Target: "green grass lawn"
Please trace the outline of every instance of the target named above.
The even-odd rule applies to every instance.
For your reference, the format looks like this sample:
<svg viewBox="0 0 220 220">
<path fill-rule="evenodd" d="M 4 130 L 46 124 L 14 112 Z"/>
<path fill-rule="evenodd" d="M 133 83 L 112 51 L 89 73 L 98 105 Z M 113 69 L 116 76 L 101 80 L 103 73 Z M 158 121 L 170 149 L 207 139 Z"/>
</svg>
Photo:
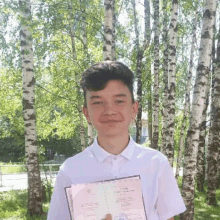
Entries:
<svg viewBox="0 0 220 220">
<path fill-rule="evenodd" d="M 12 191 L 4 192 L 0 193 L 0 220 L 4 220 L 8 219 L 13 220 L 32 220 L 30 219 L 39 220 L 46 220 L 46 215 L 45 215 L 41 217 L 36 217 L 32 218 L 27 216 L 27 190 L 22 190 L 20 191 Z M 197 220 L 220 220 L 220 189 L 218 190 L 217 191 L 217 195 L 218 207 L 207 206 L 206 201 L 205 202 L 206 195 L 207 194 L 203 193 L 196 192 L 195 199 L 195 214 L 194 219 Z M 43 205 L 43 210 L 46 214 L 49 208 L 49 202 L 45 202 Z M 176 217 L 175 220 L 179 220 L 179 217 Z"/>
<path fill-rule="evenodd" d="M 30 220 L 34 219 L 39 220 L 46 220 L 46 215 L 32 218 L 27 215 L 27 190 L 22 190 L 18 191 L 14 191 L 2 192 L 0 194 L 0 220 L 4 220 L 8 219 L 13 220 Z M 43 211 L 46 213 L 48 211 L 49 207 L 49 202 L 43 204 Z"/>
</svg>

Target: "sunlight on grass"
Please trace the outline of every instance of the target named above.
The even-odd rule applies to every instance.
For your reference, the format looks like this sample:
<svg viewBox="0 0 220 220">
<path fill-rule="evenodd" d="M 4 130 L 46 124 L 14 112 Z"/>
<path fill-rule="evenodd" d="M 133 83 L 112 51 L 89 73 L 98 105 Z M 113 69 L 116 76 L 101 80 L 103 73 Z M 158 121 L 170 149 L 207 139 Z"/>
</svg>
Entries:
<svg viewBox="0 0 220 220">
<path fill-rule="evenodd" d="M 205 192 L 198 192 L 196 189 L 195 200 L 194 198 L 195 209 L 194 220 L 220 220 L 220 189 L 216 190 L 216 198 L 218 202 L 218 206 L 216 207 L 211 206 L 207 205 L 206 198 L 207 186 L 205 186 Z M 178 185 L 180 189 L 182 185 L 182 177 L 179 177 L 178 180 Z M 176 215 L 175 220 L 179 220 L 179 216 L 177 216 Z"/>
<path fill-rule="evenodd" d="M 13 219 L 31 220 L 32 218 L 27 216 L 27 190 L 22 190 L 20 191 L 12 191 L 4 192 L 0 193 L 0 218 L 1 220 L 5 219 L 6 220 Z M 49 203 L 44 203 L 43 206 L 43 211 L 46 212 L 48 211 L 49 207 Z M 38 220 L 46 220 L 46 214 L 45 216 L 35 217 L 34 216 L 34 219 Z"/>
<path fill-rule="evenodd" d="M 31 219 L 40 220 L 46 220 L 46 214 L 44 216 L 36 217 L 32 218 L 27 216 L 27 190 L 23 190 L 19 191 L 14 191 L 4 192 L 0 193 L 0 220 L 18 220 L 16 219 L 23 220 L 33 220 Z M 195 200 L 195 211 L 194 220 L 220 220 L 220 190 L 219 188 L 216 192 L 216 197 L 218 202 L 218 206 L 216 207 L 211 206 L 207 205 L 206 200 L 206 193 L 196 191 Z M 43 204 L 43 211 L 47 214 L 47 212 L 49 208 L 49 202 L 47 202 Z M 179 220 L 179 216 L 178 215 L 175 219 L 175 220 Z M 179 186 L 181 182 L 180 180 L 179 180 L 178 181 Z"/>
<path fill-rule="evenodd" d="M 195 200 L 195 220 L 202 220 L 204 219 L 213 220 L 211 219 L 216 220 L 214 219 L 219 220 L 220 218 L 220 189 L 219 189 L 217 190 L 216 191 L 216 197 L 218 202 L 218 206 L 216 207 L 208 205 L 207 206 L 206 197 L 206 193 L 202 192 L 203 193 L 196 191 Z"/>
</svg>

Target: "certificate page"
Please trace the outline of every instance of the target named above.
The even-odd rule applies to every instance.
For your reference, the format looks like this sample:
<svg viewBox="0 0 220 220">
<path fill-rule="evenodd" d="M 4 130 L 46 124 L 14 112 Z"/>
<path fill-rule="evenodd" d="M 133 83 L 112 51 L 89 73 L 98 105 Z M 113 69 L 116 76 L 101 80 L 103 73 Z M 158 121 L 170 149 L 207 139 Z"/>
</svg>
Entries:
<svg viewBox="0 0 220 220">
<path fill-rule="evenodd" d="M 141 182 L 139 178 L 135 177 L 136 178 L 127 178 L 111 180 L 102 182 L 72 185 L 72 186 L 66 189 L 67 197 L 72 219 L 77 220 L 101 220 L 105 218 L 106 214 L 110 213 L 113 220 L 146 220 L 146 216 L 143 202 L 141 186 Z"/>
</svg>

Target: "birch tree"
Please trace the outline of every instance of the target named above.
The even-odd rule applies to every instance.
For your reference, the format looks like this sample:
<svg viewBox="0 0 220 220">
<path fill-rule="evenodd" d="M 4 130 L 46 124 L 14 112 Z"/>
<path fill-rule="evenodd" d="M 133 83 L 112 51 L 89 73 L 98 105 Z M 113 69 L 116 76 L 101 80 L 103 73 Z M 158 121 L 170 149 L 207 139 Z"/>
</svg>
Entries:
<svg viewBox="0 0 220 220">
<path fill-rule="evenodd" d="M 146 85 L 148 94 L 147 97 L 147 101 L 148 121 L 148 136 L 150 144 L 150 148 L 152 145 L 152 124 L 152 90 L 151 86 L 152 86 L 151 68 L 149 68 L 149 69 L 147 72 L 147 80 Z M 145 37 L 144 37 L 149 43 L 151 40 L 151 30 L 150 23 L 151 19 L 150 12 L 150 3 L 148 0 L 144 0 L 144 5 L 145 23 Z M 148 52 L 147 56 L 146 54 L 146 59 L 148 59 L 151 64 L 150 58 L 147 57 L 150 57 L 150 53 Z"/>
<path fill-rule="evenodd" d="M 208 81 L 208 76 L 210 69 L 211 54 L 213 33 L 213 26 L 214 24 L 217 4 L 217 0 L 206 0 L 202 22 L 202 28 L 200 45 L 199 54 L 198 64 L 196 74 L 196 79 L 193 94 L 192 110 L 191 112 L 189 129 L 187 135 L 187 143 L 185 151 L 184 165 L 183 174 L 183 184 L 182 193 L 187 209 L 184 213 L 180 215 L 181 220 L 189 219 L 193 219 L 194 213 L 194 195 L 195 191 L 194 187 L 195 183 L 196 167 L 198 147 L 199 133 L 203 107 L 205 96 L 206 89 Z"/>
<path fill-rule="evenodd" d="M 86 147 L 85 130 L 84 126 L 82 108 L 82 102 L 80 97 L 82 96 L 80 90 L 80 82 L 79 77 L 76 72 L 75 75 L 75 81 L 77 92 L 77 109 L 79 114 L 80 124 L 80 134 L 81 146 L 82 152 Z M 75 37 L 74 33 L 75 33 L 74 29 L 73 12 L 72 14 L 73 6 L 71 0 L 69 3 L 70 16 L 69 14 L 69 22 L 70 30 L 69 28 L 71 42 L 72 56 L 73 66 L 77 61 L 77 56 L 75 44 Z M 86 47 L 86 41 L 87 39 L 85 34 L 84 32 L 83 40 L 83 44 L 84 50 Z M 83 19 L 83 28 L 87 28 L 85 26 L 85 22 Z"/>
<path fill-rule="evenodd" d="M 42 210 L 42 193 L 41 180 L 39 168 L 38 155 L 36 128 L 35 100 L 35 84 L 33 56 L 32 36 L 31 27 L 30 28 L 32 18 L 31 13 L 31 7 L 30 0 L 19 0 L 19 4 L 21 12 L 21 28 L 20 32 L 21 44 L 21 53 L 22 69 L 23 91 L 23 110 L 25 129 L 25 150 L 27 167 L 28 175 L 28 212 L 30 216 L 37 215 L 41 215 L 43 211 Z"/>
<path fill-rule="evenodd" d="M 137 54 L 136 60 L 136 64 L 137 84 L 137 100 L 139 104 L 139 105 L 136 122 L 136 142 L 139 143 L 141 142 L 142 121 L 142 63 L 144 55 L 144 53 L 149 44 L 149 42 L 146 38 L 147 34 L 144 35 L 144 40 L 142 46 L 140 43 L 140 36 L 139 32 L 137 15 L 136 8 L 136 1 L 134 0 L 132 3 L 134 19 L 134 23 L 135 35 L 136 36 L 135 41 L 136 54 Z M 147 25 L 146 22 L 148 22 L 148 16 L 150 15 L 145 14 L 145 27 L 147 27 L 148 23 Z M 150 30 L 145 30 L 146 33 L 146 31 L 148 32 Z M 147 3 L 145 3 L 145 6 L 147 6 Z M 145 10 L 145 13 L 149 11 Z"/>
<path fill-rule="evenodd" d="M 216 195 L 217 177 L 218 177 L 217 172 L 218 170 L 217 165 L 219 157 L 220 139 L 220 36 L 218 35 L 217 53 L 216 66 L 214 69 L 214 74 L 212 79 L 212 83 L 211 116 L 211 124 L 209 134 L 208 154 L 207 157 L 207 168 L 208 179 L 207 196 L 208 204 L 211 205 L 217 205 Z M 219 35 L 220 33 L 220 28 L 219 30 Z"/>
<path fill-rule="evenodd" d="M 184 149 L 185 139 L 185 135 L 184 135 L 186 128 L 187 119 L 189 115 L 190 107 L 190 95 L 192 80 L 192 73 L 194 58 L 194 54 L 196 38 L 197 23 L 198 13 L 196 10 L 196 16 L 194 19 L 193 23 L 192 38 L 190 56 L 189 67 L 187 79 L 186 90 L 184 106 L 183 111 L 183 116 L 181 129 L 179 141 L 179 146 L 177 158 L 176 174 L 175 175 L 176 180 L 178 180 L 179 175 L 179 171 L 181 164 L 181 159 L 183 155 Z"/>
<path fill-rule="evenodd" d="M 154 52 L 154 87 L 153 94 L 154 99 L 153 104 L 153 127 L 152 144 L 152 148 L 156 149 L 158 148 L 159 130 L 159 88 L 159 0 L 154 0 L 153 4 L 154 8 Z"/>
<path fill-rule="evenodd" d="M 88 46 L 87 43 L 88 45 L 87 34 L 87 30 L 86 25 L 87 27 L 86 23 L 87 25 L 86 18 L 86 0 L 80 0 L 81 2 L 81 6 L 82 10 L 81 8 L 82 16 L 82 25 L 83 37 L 83 41 L 84 57 L 85 61 L 87 61 L 86 64 L 89 60 Z M 88 128 L 88 145 L 90 145 L 92 144 L 94 140 L 93 125 L 91 123 L 87 122 Z M 83 142 L 81 145 L 83 146 Z M 81 125 L 82 127 L 82 124 Z M 84 129 L 84 126 L 83 127 Z"/>
<path fill-rule="evenodd" d="M 206 140 L 205 142 L 206 137 L 206 133 L 207 115 L 207 111 L 209 103 L 209 98 L 210 92 L 209 94 L 210 88 L 210 79 L 209 79 L 206 90 L 205 97 L 205 102 L 203 106 L 202 116 L 200 128 L 199 139 L 198 151 L 197 160 L 197 172 L 196 176 L 197 180 L 197 188 L 200 192 L 204 191 L 205 173 L 205 150 Z"/>
<path fill-rule="evenodd" d="M 114 0 L 104 0 L 105 13 L 104 28 L 104 41 L 103 52 L 103 56 L 104 60 L 113 60 L 113 56 L 112 58 L 113 52 L 112 53 L 113 46 L 113 22 L 114 10 L 113 12 L 114 7 L 113 2 L 114 4 Z"/>
<path fill-rule="evenodd" d="M 163 98 L 162 107 L 163 105 L 162 114 L 163 117 L 162 122 L 162 135 L 161 152 L 163 152 L 164 153 L 166 145 L 165 146 L 166 141 L 167 127 L 167 111 L 168 105 L 167 100 L 168 92 L 167 88 L 168 82 L 168 14 L 166 9 L 168 1 L 167 0 L 163 0 L 163 4 L 162 8 L 163 14 L 163 22 L 162 41 L 164 46 L 163 53 L 163 62 L 162 66 L 163 72 Z"/>
<path fill-rule="evenodd" d="M 176 55 L 177 33 L 177 25 L 178 5 L 178 1 L 176 0 L 172 0 L 171 18 L 169 30 L 169 37 L 168 58 L 168 76 L 167 89 L 168 93 L 166 99 L 167 97 L 167 103 L 166 107 L 167 115 L 165 125 L 165 141 L 164 146 L 163 153 L 167 156 L 171 166 L 173 166 L 174 152 L 174 129 L 175 107 L 175 96 L 176 78 L 175 74 L 176 70 Z"/>
</svg>

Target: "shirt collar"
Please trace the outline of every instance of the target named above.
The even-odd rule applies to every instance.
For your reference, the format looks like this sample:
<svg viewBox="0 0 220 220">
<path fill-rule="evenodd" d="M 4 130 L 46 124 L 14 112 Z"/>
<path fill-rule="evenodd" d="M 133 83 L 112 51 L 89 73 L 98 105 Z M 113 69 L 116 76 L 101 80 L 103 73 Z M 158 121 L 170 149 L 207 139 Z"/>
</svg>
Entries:
<svg viewBox="0 0 220 220">
<path fill-rule="evenodd" d="M 97 137 L 96 137 L 93 143 L 92 147 L 94 154 L 96 157 L 98 161 L 98 163 L 100 163 L 104 161 L 107 157 L 113 155 L 111 154 L 106 151 L 101 147 L 99 145 L 97 139 Z M 127 146 L 119 155 L 120 155 L 128 159 L 129 160 L 131 160 L 132 157 L 135 149 L 136 144 L 130 135 L 130 140 Z"/>
</svg>

